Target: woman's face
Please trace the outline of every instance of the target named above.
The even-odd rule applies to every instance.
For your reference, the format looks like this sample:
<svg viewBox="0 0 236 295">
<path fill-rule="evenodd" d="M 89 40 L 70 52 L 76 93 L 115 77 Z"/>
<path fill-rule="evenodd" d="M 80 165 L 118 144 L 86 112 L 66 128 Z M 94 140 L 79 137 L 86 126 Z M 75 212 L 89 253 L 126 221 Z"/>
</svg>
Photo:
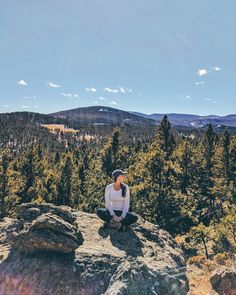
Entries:
<svg viewBox="0 0 236 295">
<path fill-rule="evenodd" d="M 119 175 L 117 179 L 121 182 L 123 182 L 125 180 L 126 176 L 127 175 Z"/>
</svg>

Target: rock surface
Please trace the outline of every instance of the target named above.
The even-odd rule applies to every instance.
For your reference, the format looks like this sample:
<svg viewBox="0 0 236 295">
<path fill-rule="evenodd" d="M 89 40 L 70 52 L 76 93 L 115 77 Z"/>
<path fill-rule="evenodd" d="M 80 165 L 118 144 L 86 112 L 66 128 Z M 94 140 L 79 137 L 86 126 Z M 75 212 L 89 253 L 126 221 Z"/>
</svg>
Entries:
<svg viewBox="0 0 236 295">
<path fill-rule="evenodd" d="M 38 205 L 29 203 L 27 204 L 23 204 L 17 208 L 16 216 L 19 221 L 18 228 L 18 232 L 15 231 L 11 241 L 9 240 L 14 250 L 16 250 L 27 253 L 43 250 L 58 251 L 56 252 L 68 253 L 72 252 L 80 246 L 84 242 L 81 234 L 75 225 L 76 217 L 70 210 L 70 207 L 57 207 L 52 204 L 44 204 Z"/>
<path fill-rule="evenodd" d="M 232 267 L 231 268 L 225 267 L 222 266 L 214 271 L 211 275 L 210 280 L 212 287 L 219 295 L 236 295 L 236 269 Z"/>
<path fill-rule="evenodd" d="M 0 222 L 0 295 L 31 295 L 35 294 L 40 295 L 129 295 L 141 294 L 176 295 L 188 294 L 188 281 L 185 275 L 185 260 L 182 252 L 169 233 L 146 221 L 139 216 L 137 223 L 132 225 L 127 232 L 119 232 L 110 228 L 102 229 L 102 222 L 96 215 L 74 210 L 67 206 L 55 206 L 49 203 L 39 205 L 32 203 L 19 205 L 17 213 L 17 219 L 5 218 Z"/>
</svg>

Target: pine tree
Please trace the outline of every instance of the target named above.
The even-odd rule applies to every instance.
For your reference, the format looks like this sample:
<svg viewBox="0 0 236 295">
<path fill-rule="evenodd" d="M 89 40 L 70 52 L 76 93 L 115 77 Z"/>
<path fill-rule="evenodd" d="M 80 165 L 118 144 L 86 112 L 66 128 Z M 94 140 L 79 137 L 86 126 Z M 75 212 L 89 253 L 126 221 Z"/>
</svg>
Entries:
<svg viewBox="0 0 236 295">
<path fill-rule="evenodd" d="M 71 205 L 70 195 L 71 193 L 71 186 L 72 168 L 72 164 L 71 157 L 68 155 L 67 154 L 65 161 L 65 163 L 63 163 L 61 169 L 61 173 L 60 178 L 58 183 L 57 198 L 57 205 Z"/>
<path fill-rule="evenodd" d="M 8 185 L 8 177 L 7 172 L 9 165 L 9 152 L 8 154 L 6 150 L 1 157 L 0 168 L 0 219 L 5 217 L 6 215 L 5 200 L 7 196 L 8 192 L 7 183 Z"/>
<path fill-rule="evenodd" d="M 188 140 L 184 139 L 179 144 L 176 148 L 174 152 L 175 167 L 176 171 L 178 184 L 177 184 L 181 192 L 181 193 L 186 194 L 188 189 L 191 185 L 193 178 L 192 180 L 193 169 L 192 160 L 192 156 L 193 156 L 191 143 Z"/>
<path fill-rule="evenodd" d="M 232 201 L 235 203 L 236 203 L 236 136 L 234 136 L 231 141 L 230 144 L 229 150 L 230 166 L 230 182 L 229 189 Z"/>
<path fill-rule="evenodd" d="M 155 140 L 153 141 L 158 143 L 162 151 L 164 151 L 165 155 L 165 159 L 168 160 L 174 149 L 176 144 L 174 137 L 171 131 L 171 125 L 168 119 L 168 117 L 169 116 L 165 115 L 164 116 L 158 127 L 156 138 Z"/>
<path fill-rule="evenodd" d="M 209 212 L 208 217 L 209 215 L 208 221 L 213 217 L 217 221 L 219 221 L 219 216 L 216 209 L 215 196 L 212 190 L 214 186 L 214 181 L 212 167 L 213 169 L 213 158 L 217 141 L 217 137 L 213 129 L 211 124 L 209 124 L 207 129 L 204 134 L 201 144 L 201 151 L 202 155 L 201 156 L 202 162 L 200 165 L 199 175 L 200 177 L 200 184 L 199 182 L 200 187 L 203 204 L 202 205 L 208 207 Z"/>
</svg>

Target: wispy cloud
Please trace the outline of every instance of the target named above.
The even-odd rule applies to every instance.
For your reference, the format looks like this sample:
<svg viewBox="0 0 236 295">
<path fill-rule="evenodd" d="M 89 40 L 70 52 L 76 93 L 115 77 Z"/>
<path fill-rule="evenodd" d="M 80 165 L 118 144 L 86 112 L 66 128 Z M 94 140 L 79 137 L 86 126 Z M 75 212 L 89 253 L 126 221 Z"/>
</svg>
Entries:
<svg viewBox="0 0 236 295">
<path fill-rule="evenodd" d="M 27 99 L 36 99 L 36 96 L 25 96 L 22 98 Z"/>
<path fill-rule="evenodd" d="M 78 94 L 73 93 L 75 94 L 71 93 L 61 93 L 62 96 L 66 97 L 70 97 L 79 98 Z"/>
<path fill-rule="evenodd" d="M 98 98 L 101 100 L 108 100 L 106 98 L 99 96 Z"/>
<path fill-rule="evenodd" d="M 109 104 L 112 105 L 117 105 L 117 102 L 113 101 L 110 101 Z"/>
<path fill-rule="evenodd" d="M 94 104 L 98 104 L 98 101 L 93 101 Z"/>
<path fill-rule="evenodd" d="M 8 104 L 4 104 L 4 105 L 1 106 L 5 108 L 6 108 L 10 106 Z"/>
<path fill-rule="evenodd" d="M 199 69 L 198 71 L 198 75 L 201 76 L 203 76 L 207 74 L 209 72 L 207 70 L 203 68 L 204 69 Z"/>
<path fill-rule="evenodd" d="M 119 90 L 118 89 L 114 89 L 107 87 L 105 87 L 104 90 L 105 92 L 112 93 L 119 93 Z"/>
<path fill-rule="evenodd" d="M 122 93 L 130 93 L 134 90 L 127 88 L 123 87 L 119 87 L 119 91 Z"/>
<path fill-rule="evenodd" d="M 39 106 L 37 105 L 35 105 L 34 108 L 39 108 Z"/>
<path fill-rule="evenodd" d="M 51 82 L 46 82 L 47 85 L 53 88 L 61 88 L 61 85 Z"/>
<path fill-rule="evenodd" d="M 29 84 L 24 80 L 21 80 L 17 82 L 17 85 L 26 86 Z"/>
<path fill-rule="evenodd" d="M 121 87 L 121 86 L 117 88 L 112 88 L 106 87 L 103 89 L 105 92 L 117 94 L 118 93 L 122 93 L 124 94 L 133 92 L 133 90 L 125 87 Z"/>
<path fill-rule="evenodd" d="M 212 69 L 216 71 L 221 71 L 221 68 L 217 66 L 216 66 Z"/>
<path fill-rule="evenodd" d="M 29 108 L 31 106 L 27 105 L 22 105 L 22 108 Z"/>
<path fill-rule="evenodd" d="M 186 94 L 184 95 L 179 95 L 179 98 L 186 101 L 191 101 L 192 99 L 192 97 L 190 95 Z"/>
<path fill-rule="evenodd" d="M 85 91 L 90 92 L 97 92 L 97 89 L 94 87 L 90 87 L 92 88 L 86 88 Z"/>
<path fill-rule="evenodd" d="M 204 85 L 206 83 L 203 81 L 197 81 L 196 80 L 195 85 Z"/>
<path fill-rule="evenodd" d="M 198 70 L 198 75 L 200 76 L 204 76 L 212 72 L 213 71 L 218 71 L 216 72 L 221 71 L 221 68 L 218 66 L 214 66 L 213 68 L 209 69 L 203 68 Z"/>
<path fill-rule="evenodd" d="M 204 98 L 204 100 L 215 104 L 218 103 L 217 101 L 210 98 L 206 98 L 208 97 Z"/>
</svg>

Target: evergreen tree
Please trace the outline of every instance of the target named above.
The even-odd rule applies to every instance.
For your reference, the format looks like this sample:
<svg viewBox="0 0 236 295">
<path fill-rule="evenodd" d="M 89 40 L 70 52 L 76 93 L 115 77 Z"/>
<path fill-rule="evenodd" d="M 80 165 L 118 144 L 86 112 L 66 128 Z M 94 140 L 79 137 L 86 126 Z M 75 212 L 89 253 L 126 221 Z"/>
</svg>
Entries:
<svg viewBox="0 0 236 295">
<path fill-rule="evenodd" d="M 165 159 L 168 160 L 174 149 L 176 144 L 174 137 L 171 131 L 171 125 L 168 119 L 168 117 L 169 116 L 165 115 L 164 116 L 158 127 L 156 138 L 156 140 L 154 139 L 159 145 L 162 151 L 164 151 L 165 155 Z"/>
<path fill-rule="evenodd" d="M 68 155 L 67 154 L 65 161 L 65 163 L 63 163 L 61 169 L 61 173 L 58 184 L 57 195 L 57 205 L 70 205 L 71 203 L 70 197 L 71 191 L 71 186 L 72 168 L 72 164 L 71 157 Z"/>
<path fill-rule="evenodd" d="M 7 172 L 9 165 L 9 152 L 8 154 L 7 151 L 3 153 L 0 159 L 0 219 L 5 217 L 6 215 L 6 207 L 5 203 L 8 191 L 7 185 L 8 181 L 8 177 Z"/>
</svg>

